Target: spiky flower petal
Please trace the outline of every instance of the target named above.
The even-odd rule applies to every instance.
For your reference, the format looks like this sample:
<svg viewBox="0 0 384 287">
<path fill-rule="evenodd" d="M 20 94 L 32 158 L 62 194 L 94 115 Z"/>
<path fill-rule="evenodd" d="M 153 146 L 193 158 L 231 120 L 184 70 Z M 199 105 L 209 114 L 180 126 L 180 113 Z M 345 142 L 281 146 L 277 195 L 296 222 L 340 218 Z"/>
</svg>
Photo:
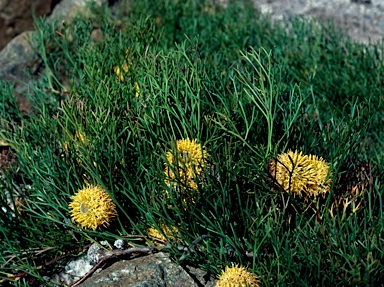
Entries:
<svg viewBox="0 0 384 287">
<path fill-rule="evenodd" d="M 246 287 L 250 286 L 257 287 L 259 286 L 259 281 L 258 277 L 254 274 L 247 271 L 244 267 L 236 265 L 232 265 L 231 267 L 227 266 L 225 268 L 222 272 L 217 282 L 216 283 L 216 287 Z"/>
<path fill-rule="evenodd" d="M 207 163 L 206 161 L 209 155 L 200 144 L 199 145 L 195 139 L 191 141 L 188 137 L 187 139 L 182 139 L 177 141 L 176 146 L 176 150 L 167 152 L 166 157 L 167 157 L 167 161 L 164 173 L 165 173 L 166 177 L 165 181 L 167 185 L 172 185 L 177 184 L 177 180 L 179 180 L 188 187 L 197 191 L 198 187 L 195 180 L 202 172 Z"/>
<path fill-rule="evenodd" d="M 310 196 L 314 197 L 329 192 L 331 184 L 331 180 L 329 177 L 329 165 L 320 156 L 320 158 L 314 155 L 303 155 L 302 152 L 294 151 L 289 151 L 278 156 L 277 160 L 271 162 L 270 169 L 271 174 L 275 177 L 277 182 L 284 190 L 307 200 Z"/>
<path fill-rule="evenodd" d="M 79 192 L 72 197 L 72 201 L 69 205 L 71 215 L 72 219 L 76 222 L 83 228 L 89 228 L 95 230 L 99 227 L 103 226 L 106 227 L 109 223 L 116 215 L 116 209 L 115 205 L 110 197 L 106 191 L 98 186 L 94 186 L 90 185 L 78 191 Z"/>
</svg>

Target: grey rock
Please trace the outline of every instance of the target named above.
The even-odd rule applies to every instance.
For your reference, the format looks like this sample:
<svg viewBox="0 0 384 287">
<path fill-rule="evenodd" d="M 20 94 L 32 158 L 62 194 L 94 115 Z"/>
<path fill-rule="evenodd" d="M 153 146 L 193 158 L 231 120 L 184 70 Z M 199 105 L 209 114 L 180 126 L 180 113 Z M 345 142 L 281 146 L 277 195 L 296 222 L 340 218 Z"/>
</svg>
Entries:
<svg viewBox="0 0 384 287">
<path fill-rule="evenodd" d="M 98 244 L 94 243 L 89 248 L 87 252 L 87 257 L 91 265 L 95 265 L 100 259 L 101 257 L 99 253 L 100 248 L 101 249 Z"/>
<path fill-rule="evenodd" d="M 156 254 L 137 258 L 130 260 L 122 260 L 115 263 L 99 273 L 94 275 L 78 286 L 85 287 L 118 287 L 122 286 L 127 287 L 196 287 L 204 286 L 213 287 L 215 283 L 213 278 L 204 279 L 206 275 L 204 271 L 193 268 L 186 268 L 186 270 L 171 261 L 167 253 L 160 252 Z"/>
<path fill-rule="evenodd" d="M 118 249 L 123 250 L 125 246 L 125 241 L 121 239 L 119 239 L 114 242 L 114 246 Z"/>
<path fill-rule="evenodd" d="M 100 6 L 106 3 L 106 0 L 63 0 L 58 4 L 57 4 L 48 20 L 50 21 L 54 20 L 67 21 L 79 13 L 85 16 L 89 15 L 90 11 L 87 5 L 90 4 Z"/>
<path fill-rule="evenodd" d="M 101 241 L 100 244 L 93 243 L 88 249 L 87 253 L 87 257 L 90 264 L 93 265 L 97 264 L 97 263 L 100 259 L 106 255 L 105 252 L 100 246 L 101 245 L 105 247 L 111 249 L 111 247 L 107 241 Z"/>
<path fill-rule="evenodd" d="M 15 67 L 24 66 L 35 56 L 31 55 L 30 51 L 33 50 L 33 46 L 31 42 L 31 38 L 33 34 L 32 30 L 21 34 L 13 39 L 11 44 L 10 42 L 0 53 L 0 56 L 2 68 L 0 71 L 0 77 L 11 80 L 16 80 L 12 76 L 8 76 L 9 72 L 14 71 L 9 67 Z"/>
<path fill-rule="evenodd" d="M 14 87 L 14 95 L 17 100 L 20 111 L 25 114 L 29 113 L 31 109 L 30 103 L 25 95 L 30 92 L 28 85 L 32 79 L 36 79 L 38 76 L 38 72 L 42 65 L 42 62 L 36 51 L 37 51 L 36 47 L 32 40 L 34 33 L 33 31 L 25 31 L 10 41 L 0 52 L 0 79 L 12 83 Z M 82 13 L 89 10 L 86 4 L 88 2 L 96 3 L 96 5 L 100 5 L 106 1 L 104 0 L 62 0 L 55 8 L 48 20 L 51 21 L 68 20 L 77 13 Z M 0 20 L 1 18 L 1 9 L 6 4 L 6 0 L 0 0 Z M 14 3 L 18 3 L 17 1 L 13 1 Z M 0 28 L 1 26 L 1 19 L 0 21 Z"/>
<path fill-rule="evenodd" d="M 100 244 L 104 246 L 109 244 L 105 241 L 103 241 L 98 244 L 94 243 L 88 248 L 87 255 L 69 261 L 61 272 L 52 276 L 51 280 L 58 283 L 62 284 L 71 285 L 80 279 L 88 273 L 92 268 L 105 254 L 100 246 Z"/>
<path fill-rule="evenodd" d="M 92 267 L 92 266 L 86 256 L 70 261 L 65 267 L 63 271 L 55 275 L 50 279 L 55 282 L 59 282 L 61 284 L 65 284 L 69 286 L 81 278 L 86 274 L 87 274 Z"/>
<path fill-rule="evenodd" d="M 370 42 L 380 42 L 384 36 L 384 0 L 292 0 L 288 1 L 284 0 L 252 0 L 253 5 L 264 14 L 268 14 L 271 19 L 285 21 L 293 18 L 297 16 L 305 18 L 317 19 L 321 23 L 326 23 L 332 19 L 336 28 L 347 33 L 355 41 L 367 44 Z"/>
<path fill-rule="evenodd" d="M 33 17 L 36 16 L 38 17 L 50 14 L 54 5 L 58 1 L 52 0 L 36 0 L 32 1 L 28 0 L 20 0 L 16 1 L 12 0 L 0 0 L 0 50 L 12 39 L 17 35 L 24 31 L 33 29 L 33 25 L 34 21 Z"/>
<path fill-rule="evenodd" d="M 19 35 L 6 45 L 4 49 L 0 51 L 0 79 L 11 82 L 15 86 L 14 92 L 19 104 L 19 109 L 23 112 L 27 112 L 30 108 L 28 100 L 22 95 L 27 92 L 28 88 L 25 84 L 29 82 L 30 78 L 28 74 L 30 74 L 30 70 L 37 58 L 35 51 L 35 47 L 32 43 L 33 31 L 27 31 Z"/>
</svg>

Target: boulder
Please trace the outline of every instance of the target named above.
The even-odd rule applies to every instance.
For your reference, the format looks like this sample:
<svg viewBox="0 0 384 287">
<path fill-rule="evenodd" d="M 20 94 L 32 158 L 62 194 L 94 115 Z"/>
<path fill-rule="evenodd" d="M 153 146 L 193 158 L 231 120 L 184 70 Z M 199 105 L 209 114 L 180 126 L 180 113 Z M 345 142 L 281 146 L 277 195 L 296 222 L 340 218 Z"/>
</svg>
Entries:
<svg viewBox="0 0 384 287">
<path fill-rule="evenodd" d="M 62 0 L 57 5 L 52 12 L 52 14 L 49 18 L 48 20 L 55 20 L 66 21 L 72 18 L 78 14 L 84 15 L 85 17 L 89 15 L 90 11 L 87 7 L 87 3 L 92 2 L 97 5 L 100 6 L 107 2 L 104 0 Z"/>
<path fill-rule="evenodd" d="M 34 17 L 44 16 L 50 14 L 54 6 L 59 0 L 36 0 L 32 1 L 28 0 L 21 0 L 17 1 L 9 0 L 0 0 L 0 50 L 12 39 L 17 35 L 24 31 L 33 29 Z"/>
<path fill-rule="evenodd" d="M 84 282 L 77 286 L 84 287 L 169 287 L 198 287 L 202 286 L 215 287 L 215 281 L 212 276 L 208 276 L 204 271 L 189 267 L 183 268 L 171 261 L 167 253 L 160 252 L 156 254 L 140 257 L 130 260 L 122 260 L 115 263 L 98 273 L 93 275 Z"/>
<path fill-rule="evenodd" d="M 31 40 L 33 33 L 32 31 L 27 31 L 17 36 L 0 51 L 0 79 L 12 83 L 14 87 L 14 94 L 18 101 L 20 112 L 26 113 L 31 109 L 28 100 L 24 95 L 29 88 L 24 84 L 30 81 L 29 71 L 33 74 L 29 68 L 33 68 L 35 62 L 38 63 L 39 59 L 35 53 L 35 48 Z"/>
<path fill-rule="evenodd" d="M 16 97 L 20 111 L 25 114 L 29 113 L 31 108 L 28 100 L 25 95 L 28 94 L 28 85 L 31 79 L 39 77 L 38 76 L 39 71 L 42 66 L 42 60 L 37 54 L 36 47 L 33 43 L 32 39 L 34 32 L 32 31 L 24 31 L 9 42 L 0 52 L 0 80 L 9 81 L 14 87 L 14 96 Z M 86 5 L 87 2 L 93 2 L 100 6 L 106 1 L 102 0 L 62 0 L 54 9 L 47 20 L 50 21 L 67 21 L 77 13 L 88 13 L 89 11 Z M 4 6 L 9 2 L 5 0 L 0 0 L 0 29 L 1 30 L 3 26 L 1 23 L 1 17 L 5 17 L 1 12 L 4 12 Z M 9 1 L 11 3 L 25 3 L 22 1 Z M 28 2 L 40 2 L 38 1 L 25 1 Z M 59 2 L 51 0 L 54 2 Z"/>
</svg>

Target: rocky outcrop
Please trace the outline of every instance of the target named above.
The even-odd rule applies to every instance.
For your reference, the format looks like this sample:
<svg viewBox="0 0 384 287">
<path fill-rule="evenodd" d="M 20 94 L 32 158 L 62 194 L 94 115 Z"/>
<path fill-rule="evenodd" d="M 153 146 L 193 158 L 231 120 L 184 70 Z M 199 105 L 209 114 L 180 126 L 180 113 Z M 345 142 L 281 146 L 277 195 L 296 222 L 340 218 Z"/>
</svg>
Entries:
<svg viewBox="0 0 384 287">
<path fill-rule="evenodd" d="M 30 80 L 37 77 L 38 71 L 42 65 L 42 61 L 36 52 L 36 48 L 32 42 L 33 31 L 26 31 L 17 36 L 4 47 L 0 52 L 0 80 L 7 81 L 14 85 L 14 95 L 16 98 L 21 112 L 25 114 L 30 111 L 30 103 L 25 95 L 28 91 L 28 84 Z M 49 21 L 66 21 L 78 13 L 86 14 L 89 10 L 87 6 L 87 2 L 93 2 L 97 5 L 101 5 L 107 1 L 104 0 L 62 0 L 58 5 L 57 4 L 51 14 L 47 19 Z M 0 11 L 2 10 L 3 5 L 7 5 L 8 1 L 0 0 Z M 9 1 L 11 3 L 25 3 L 22 1 Z M 25 1 L 29 3 L 40 2 L 38 1 Z M 0 31 L 2 26 L 0 17 Z"/>
<path fill-rule="evenodd" d="M 270 15 L 271 19 L 284 20 L 289 20 L 296 16 L 316 19 L 322 23 L 326 23 L 330 20 L 332 20 L 336 28 L 346 32 L 353 40 L 366 44 L 370 42 L 380 42 L 384 36 L 384 0 L 291 0 L 287 6 L 287 0 L 252 0 L 254 6 L 263 13 Z"/>
<path fill-rule="evenodd" d="M 53 8 L 60 0 L 20 0 L 16 1 L 12 0 L 0 0 L 0 50 L 12 39 L 19 34 L 25 31 L 33 29 L 34 17 L 44 16 L 50 14 Z"/>
<path fill-rule="evenodd" d="M 215 287 L 215 280 L 207 275 L 204 271 L 197 269 L 187 267 L 184 269 L 170 260 L 167 253 L 160 252 L 156 254 L 140 257 L 130 260 L 122 260 L 115 263 L 99 273 L 94 275 L 78 286 L 85 287 L 152 287 L 198 287 L 202 286 L 211 287 Z"/>
<path fill-rule="evenodd" d="M 156 250 L 150 247 L 126 248 L 126 242 L 120 239 L 115 241 L 114 246 L 118 249 L 110 250 L 111 247 L 107 241 L 102 241 L 98 244 L 94 243 L 89 247 L 86 255 L 68 262 L 61 272 L 51 277 L 52 282 L 63 284 L 70 286 L 78 286 L 87 287 L 100 286 L 104 287 L 133 286 L 138 287 L 165 286 L 169 287 L 178 286 L 214 287 L 216 280 L 214 276 L 208 274 L 202 270 L 188 266 L 181 267 L 170 260 L 169 254 L 164 252 L 152 253 Z M 103 245 L 106 249 L 102 248 Z"/>
<path fill-rule="evenodd" d="M 48 20 L 55 20 L 66 21 L 78 14 L 86 15 L 90 12 L 87 6 L 88 3 L 92 3 L 99 6 L 102 5 L 108 1 L 104 0 L 62 0 L 55 8 L 52 12 L 52 14 L 49 18 Z"/>
<path fill-rule="evenodd" d="M 19 104 L 19 108 L 21 112 L 26 113 L 31 109 L 28 101 L 25 96 L 28 88 L 25 84 L 29 82 L 31 78 L 30 78 L 29 74 L 33 74 L 32 67 L 38 59 L 35 53 L 35 49 L 31 40 L 33 34 L 32 30 L 27 32 L 24 32 L 12 40 L 4 49 L 0 51 L 0 79 L 9 82 L 14 85 L 14 94 Z"/>
</svg>

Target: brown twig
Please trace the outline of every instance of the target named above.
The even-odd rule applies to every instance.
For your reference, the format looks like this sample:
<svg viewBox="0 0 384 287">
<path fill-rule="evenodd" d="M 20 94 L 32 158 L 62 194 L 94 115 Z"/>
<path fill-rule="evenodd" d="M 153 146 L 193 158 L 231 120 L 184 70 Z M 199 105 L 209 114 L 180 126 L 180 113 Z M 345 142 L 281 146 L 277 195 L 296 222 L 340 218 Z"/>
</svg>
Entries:
<svg viewBox="0 0 384 287">
<path fill-rule="evenodd" d="M 152 239 L 150 240 L 155 241 L 163 245 L 167 245 L 167 241 L 151 236 L 139 235 L 125 235 L 120 237 L 125 238 L 135 238 L 148 239 Z"/>
<path fill-rule="evenodd" d="M 105 261 L 105 260 L 110 258 L 110 257 L 108 258 L 104 258 L 99 260 L 99 262 L 94 265 L 91 269 L 91 270 L 87 272 L 84 276 L 75 282 L 71 285 L 70 286 L 70 287 L 74 287 L 77 286 L 82 283 L 94 273 Z"/>
<path fill-rule="evenodd" d="M 11 280 L 13 279 L 25 277 L 28 275 L 26 272 L 21 272 L 17 273 L 12 276 L 8 276 L 7 279 Z"/>
<path fill-rule="evenodd" d="M 68 91 L 61 91 L 50 89 L 46 89 L 47 94 L 49 92 L 50 92 L 62 95 L 70 95 L 70 92 Z"/>
</svg>

